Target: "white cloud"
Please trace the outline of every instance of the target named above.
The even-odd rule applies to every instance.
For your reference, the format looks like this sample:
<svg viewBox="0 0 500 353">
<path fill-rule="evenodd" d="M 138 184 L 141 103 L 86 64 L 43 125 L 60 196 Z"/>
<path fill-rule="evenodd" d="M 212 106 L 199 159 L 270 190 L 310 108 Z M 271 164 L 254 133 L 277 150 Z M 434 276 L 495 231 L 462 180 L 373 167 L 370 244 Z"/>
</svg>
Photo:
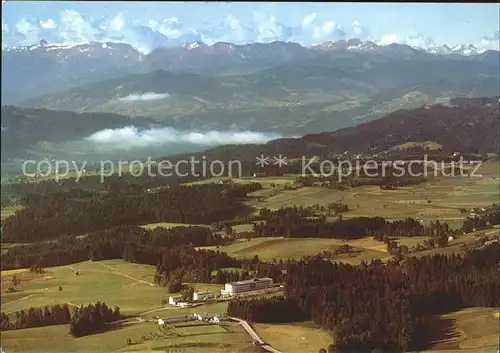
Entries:
<svg viewBox="0 0 500 353">
<path fill-rule="evenodd" d="M 352 21 L 351 26 L 348 30 L 348 35 L 352 38 L 358 38 L 364 40 L 371 40 L 371 37 L 369 29 L 361 24 L 359 21 Z"/>
<path fill-rule="evenodd" d="M 486 36 L 482 38 L 479 42 L 474 44 L 474 46 L 484 51 L 489 50 L 500 50 L 500 31 L 496 30 L 491 36 Z"/>
<path fill-rule="evenodd" d="M 125 97 L 123 97 L 119 98 L 119 100 L 128 102 L 139 101 L 149 101 L 160 100 L 165 99 L 169 97 L 169 93 L 162 93 L 146 92 L 148 93 L 138 94 L 131 94 Z"/>
<path fill-rule="evenodd" d="M 315 21 L 317 16 L 316 13 L 311 13 L 311 14 L 306 16 L 303 20 L 302 26 L 303 25 L 305 27 L 310 25 L 314 23 Z"/>
<path fill-rule="evenodd" d="M 65 10 L 60 13 L 60 22 L 59 27 L 58 34 L 63 41 L 67 43 L 83 43 L 92 41 L 96 41 L 98 32 L 98 30 L 92 26 L 92 24 L 86 21 L 86 20 L 81 14 L 76 11 L 72 10 Z"/>
<path fill-rule="evenodd" d="M 110 22 L 109 27 L 110 30 L 119 31 L 123 31 L 125 26 L 125 20 L 122 13 L 120 13 Z"/>
<path fill-rule="evenodd" d="M 433 47 L 437 44 L 430 37 L 421 35 L 422 34 L 416 34 L 409 37 L 405 40 L 405 44 L 408 44 L 409 46 L 426 49 L 429 48 Z"/>
<path fill-rule="evenodd" d="M 149 22 L 154 26 L 151 26 L 152 29 L 163 34 L 168 38 L 172 38 L 176 39 L 182 36 L 185 31 L 190 32 L 194 30 L 188 29 L 184 29 L 178 18 L 174 17 L 172 18 L 166 18 L 161 24 L 155 21 Z"/>
<path fill-rule="evenodd" d="M 49 29 L 53 29 L 57 28 L 57 24 L 56 23 L 53 19 L 50 18 L 46 21 L 39 21 L 40 27 L 42 28 Z"/>
<path fill-rule="evenodd" d="M 187 143 L 205 146 L 228 144 L 240 144 L 263 143 L 281 137 L 277 134 L 248 131 L 210 131 L 205 133 L 193 131 L 181 131 L 170 128 L 161 128 L 140 130 L 134 126 L 128 126 L 117 129 L 107 129 L 99 131 L 86 138 L 86 140 L 109 148 L 120 149 L 128 149 L 142 147 L 147 147 L 171 143 Z"/>
<path fill-rule="evenodd" d="M 382 36 L 381 40 L 379 42 L 380 45 L 387 45 L 391 44 L 396 43 L 397 38 L 397 34 L 395 33 L 389 33 L 391 34 L 386 34 Z"/>
<path fill-rule="evenodd" d="M 39 27 L 29 22 L 24 18 L 23 18 L 17 22 L 14 27 L 17 35 L 23 37 L 20 41 L 22 45 L 28 45 L 38 41 Z"/>
<path fill-rule="evenodd" d="M 318 13 L 310 13 L 295 25 L 283 25 L 276 17 L 269 14 L 253 13 L 253 20 L 247 23 L 242 22 L 239 18 L 229 14 L 218 25 L 206 24 L 199 28 L 186 27 L 177 17 L 171 17 L 160 20 L 151 19 L 145 23 L 126 18 L 123 13 L 118 13 L 99 21 L 91 21 L 72 9 L 59 12 L 58 18 L 30 21 L 23 18 L 10 26 L 2 22 L 3 46 L 38 44 L 42 38 L 51 44 L 72 45 L 92 42 L 113 42 L 130 44 L 142 53 L 146 54 L 159 47 L 179 46 L 196 41 L 202 41 L 209 45 L 222 41 L 243 44 L 258 42 L 291 41 L 306 45 L 315 45 L 330 41 L 352 38 L 374 41 L 379 44 L 405 43 L 423 48 L 436 45 L 431 38 L 417 35 L 406 38 L 399 36 L 395 32 L 386 34 L 380 38 L 371 38 L 371 30 L 358 21 L 340 24 L 333 17 L 320 21 Z M 499 48 L 498 30 L 492 35 L 479 39 L 474 45 L 485 50 Z"/>
<path fill-rule="evenodd" d="M 319 44 L 326 41 L 333 40 L 333 41 L 338 40 L 345 39 L 347 34 L 337 22 L 333 21 L 326 21 L 321 26 L 317 26 L 313 28 L 312 35 L 316 44 Z"/>
</svg>

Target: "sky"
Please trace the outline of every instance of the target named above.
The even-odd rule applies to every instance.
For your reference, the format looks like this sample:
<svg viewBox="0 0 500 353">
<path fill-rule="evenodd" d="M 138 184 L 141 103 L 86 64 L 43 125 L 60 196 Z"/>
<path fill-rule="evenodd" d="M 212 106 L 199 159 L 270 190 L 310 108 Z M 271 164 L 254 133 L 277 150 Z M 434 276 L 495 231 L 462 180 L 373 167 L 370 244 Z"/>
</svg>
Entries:
<svg viewBox="0 0 500 353">
<path fill-rule="evenodd" d="M 210 45 L 218 41 L 227 41 L 239 44 L 255 42 L 291 41 L 306 45 L 315 45 L 331 40 L 354 38 L 374 41 L 379 44 L 402 43 L 423 47 L 444 44 L 451 46 L 472 44 L 497 49 L 499 40 L 500 14 L 499 4 L 489 3 L 456 3 L 452 4 L 424 3 L 282 3 L 264 2 L 260 3 L 156 2 L 95 2 L 59 1 L 19 2 L 8 0 L 2 6 L 2 38 L 3 46 L 38 44 L 42 38 L 52 44 L 78 44 L 91 41 L 111 41 L 127 43 L 146 53 L 159 46 L 175 46 L 198 40 Z"/>
</svg>

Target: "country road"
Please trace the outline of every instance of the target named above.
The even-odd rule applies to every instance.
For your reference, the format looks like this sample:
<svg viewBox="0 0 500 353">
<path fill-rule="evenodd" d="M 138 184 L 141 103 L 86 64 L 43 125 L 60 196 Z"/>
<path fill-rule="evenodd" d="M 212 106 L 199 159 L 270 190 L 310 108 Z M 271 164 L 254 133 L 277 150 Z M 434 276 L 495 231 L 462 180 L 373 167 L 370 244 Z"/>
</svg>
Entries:
<svg viewBox="0 0 500 353">
<path fill-rule="evenodd" d="M 239 323 L 243 328 L 251 337 L 255 345 L 257 345 L 261 347 L 265 350 L 272 353 L 282 353 L 281 351 L 277 350 L 272 347 L 268 345 L 263 341 L 260 338 L 251 326 L 244 320 L 237 318 L 233 317 L 229 317 L 230 319 Z"/>
</svg>

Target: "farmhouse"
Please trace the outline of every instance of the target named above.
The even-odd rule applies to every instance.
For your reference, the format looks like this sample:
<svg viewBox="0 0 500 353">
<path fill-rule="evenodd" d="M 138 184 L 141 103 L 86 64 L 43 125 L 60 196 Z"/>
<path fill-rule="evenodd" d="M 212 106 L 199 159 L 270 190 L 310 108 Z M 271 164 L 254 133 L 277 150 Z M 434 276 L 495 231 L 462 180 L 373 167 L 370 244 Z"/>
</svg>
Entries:
<svg viewBox="0 0 500 353">
<path fill-rule="evenodd" d="M 209 298 L 213 298 L 214 297 L 214 293 L 210 291 L 198 291 L 200 292 L 195 291 L 193 294 L 193 300 L 196 301 L 201 301 Z"/>
<path fill-rule="evenodd" d="M 221 290 L 221 296 L 234 296 L 240 294 L 252 292 L 270 288 L 273 286 L 273 280 L 270 278 L 256 278 L 254 279 L 248 280 L 229 283 L 225 283 L 225 288 Z"/>
<path fill-rule="evenodd" d="M 203 313 L 201 314 L 194 314 L 195 319 L 199 321 L 203 321 L 212 323 L 219 324 L 221 321 L 221 319 L 217 316 L 207 313 Z"/>
</svg>

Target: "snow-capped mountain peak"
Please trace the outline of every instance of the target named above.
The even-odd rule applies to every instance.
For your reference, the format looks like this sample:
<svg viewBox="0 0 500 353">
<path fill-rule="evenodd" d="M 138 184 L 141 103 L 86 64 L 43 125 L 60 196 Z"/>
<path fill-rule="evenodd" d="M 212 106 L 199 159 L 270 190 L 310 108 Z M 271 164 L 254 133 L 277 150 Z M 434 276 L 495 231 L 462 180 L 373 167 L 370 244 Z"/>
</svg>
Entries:
<svg viewBox="0 0 500 353">
<path fill-rule="evenodd" d="M 356 38 L 352 38 L 347 40 L 329 41 L 318 45 L 310 46 L 304 46 L 297 43 L 284 43 L 280 42 L 266 43 L 251 43 L 244 45 L 239 45 L 229 42 L 217 42 L 209 46 L 201 41 L 186 42 L 181 47 L 189 51 L 195 51 L 210 48 L 210 52 L 215 53 L 217 52 L 229 54 L 239 51 L 251 51 L 253 47 L 258 47 L 261 52 L 264 47 L 272 51 L 274 47 L 283 50 L 286 45 L 288 49 L 301 50 L 326 51 L 373 52 L 405 52 L 408 54 L 419 52 L 427 53 L 435 55 L 459 55 L 466 56 L 482 54 L 488 49 L 469 44 L 456 45 L 452 47 L 446 44 L 438 45 L 432 43 L 434 42 L 414 37 L 410 37 L 408 43 L 393 43 L 386 45 L 369 41 L 364 41 Z M 126 43 L 104 42 L 95 42 L 71 44 L 55 44 L 49 43 L 45 40 L 41 40 L 38 45 L 9 47 L 3 48 L 2 51 L 9 52 L 26 52 L 53 51 L 58 52 L 78 48 L 79 52 L 96 51 L 108 51 L 119 48 L 128 51 L 139 51 L 132 46 Z M 164 50 L 175 49 L 175 47 L 165 47 L 160 49 Z M 204 53 L 207 51 L 202 51 L 199 53 Z"/>
<path fill-rule="evenodd" d="M 182 46 L 186 49 L 191 50 L 205 48 L 208 46 L 206 44 L 200 41 L 194 41 L 196 42 L 188 43 L 187 43 Z"/>
</svg>

